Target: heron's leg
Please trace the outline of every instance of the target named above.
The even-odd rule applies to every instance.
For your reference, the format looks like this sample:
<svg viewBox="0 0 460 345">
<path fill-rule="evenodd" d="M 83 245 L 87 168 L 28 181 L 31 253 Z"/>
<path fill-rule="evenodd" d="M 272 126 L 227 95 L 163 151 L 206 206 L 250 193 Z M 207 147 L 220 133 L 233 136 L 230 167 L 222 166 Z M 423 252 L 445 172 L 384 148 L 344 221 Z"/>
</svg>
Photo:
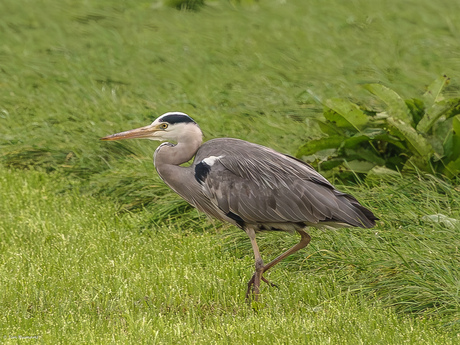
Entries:
<svg viewBox="0 0 460 345">
<path fill-rule="evenodd" d="M 307 246 L 310 242 L 311 238 L 308 233 L 302 230 L 297 230 L 297 232 L 301 235 L 301 239 L 298 244 L 295 245 L 291 248 L 282 254 L 266 265 L 264 266 L 262 274 L 268 270 L 285 258 L 303 248 Z"/>
<path fill-rule="evenodd" d="M 246 294 L 246 299 L 248 299 L 251 291 L 251 287 L 254 294 L 254 298 L 257 302 L 260 291 L 260 282 L 262 278 L 262 275 L 264 271 L 264 264 L 256 241 L 256 237 L 254 229 L 250 228 L 245 229 L 250 239 L 255 259 L 255 272 L 252 278 L 248 283 L 248 288 Z"/>
</svg>

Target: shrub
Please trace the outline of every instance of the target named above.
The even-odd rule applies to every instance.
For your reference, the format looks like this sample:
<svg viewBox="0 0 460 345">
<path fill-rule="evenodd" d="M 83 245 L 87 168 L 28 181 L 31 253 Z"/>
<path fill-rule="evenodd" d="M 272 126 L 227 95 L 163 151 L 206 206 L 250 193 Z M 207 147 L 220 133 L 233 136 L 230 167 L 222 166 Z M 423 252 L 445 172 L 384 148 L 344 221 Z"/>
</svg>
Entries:
<svg viewBox="0 0 460 345">
<path fill-rule="evenodd" d="M 319 139 L 309 141 L 299 148 L 297 156 L 311 163 L 328 177 L 340 172 L 340 178 L 344 180 L 352 179 L 370 174 L 393 174 L 403 171 L 417 169 L 428 173 L 443 175 L 451 179 L 460 174 L 460 98 L 445 98 L 441 92 L 450 81 L 446 75 L 435 80 L 429 87 L 421 99 L 415 98 L 404 100 L 394 91 L 380 84 L 369 84 L 364 87 L 384 104 L 384 111 L 375 111 L 371 107 L 361 106 L 347 100 L 335 98 L 323 101 L 324 111 L 322 117 L 314 119 L 325 136 Z"/>
</svg>

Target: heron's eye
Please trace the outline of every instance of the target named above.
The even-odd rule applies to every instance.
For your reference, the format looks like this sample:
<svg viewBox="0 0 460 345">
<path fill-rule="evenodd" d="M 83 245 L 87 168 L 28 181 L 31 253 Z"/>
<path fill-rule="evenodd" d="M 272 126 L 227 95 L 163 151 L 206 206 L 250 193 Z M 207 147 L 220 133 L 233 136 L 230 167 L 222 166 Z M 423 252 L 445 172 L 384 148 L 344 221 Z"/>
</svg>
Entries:
<svg viewBox="0 0 460 345">
<path fill-rule="evenodd" d="M 167 127 L 168 129 L 168 124 L 167 123 L 164 123 L 160 124 L 159 128 L 165 130 Z"/>
</svg>

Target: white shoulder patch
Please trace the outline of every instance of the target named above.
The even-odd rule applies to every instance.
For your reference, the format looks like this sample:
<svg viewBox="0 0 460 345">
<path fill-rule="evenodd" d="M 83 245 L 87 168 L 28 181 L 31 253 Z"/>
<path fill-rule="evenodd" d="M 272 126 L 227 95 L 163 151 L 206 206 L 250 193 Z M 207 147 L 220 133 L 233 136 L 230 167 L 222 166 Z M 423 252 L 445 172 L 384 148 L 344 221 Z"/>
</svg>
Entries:
<svg viewBox="0 0 460 345">
<path fill-rule="evenodd" d="M 225 156 L 210 156 L 202 160 L 202 162 L 209 166 L 211 166 L 218 160 L 224 157 Z"/>
</svg>

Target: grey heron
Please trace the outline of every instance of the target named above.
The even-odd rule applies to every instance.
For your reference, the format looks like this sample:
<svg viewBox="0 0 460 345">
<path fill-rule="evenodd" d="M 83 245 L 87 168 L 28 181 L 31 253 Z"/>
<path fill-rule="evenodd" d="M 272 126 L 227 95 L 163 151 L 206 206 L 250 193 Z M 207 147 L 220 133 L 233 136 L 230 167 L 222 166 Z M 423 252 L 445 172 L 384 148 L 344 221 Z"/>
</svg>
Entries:
<svg viewBox="0 0 460 345">
<path fill-rule="evenodd" d="M 222 221 L 231 223 L 245 231 L 250 239 L 255 259 L 255 271 L 248 283 L 246 298 L 252 293 L 256 301 L 260 293 L 260 282 L 263 281 L 270 285 L 274 285 L 263 277 L 264 273 L 286 257 L 307 246 L 311 239 L 305 228 L 310 226 L 332 228 L 351 227 L 372 228 L 378 219 L 372 212 L 363 206 L 352 196 L 339 191 L 312 167 L 302 161 L 264 146 L 233 138 L 216 138 L 202 144 L 203 133 L 197 123 L 189 116 L 180 112 L 169 112 L 160 116 L 150 125 L 107 136 L 100 140 L 117 140 L 135 138 L 142 138 L 161 141 L 173 141 L 162 143 L 154 152 L 154 164 L 159 175 L 167 185 L 184 199 L 199 210 Z M 265 265 L 256 241 L 256 231 L 277 230 L 299 233 L 301 237 L 299 243 Z M 192 165 L 180 166 L 194 158 Z"/>
</svg>

